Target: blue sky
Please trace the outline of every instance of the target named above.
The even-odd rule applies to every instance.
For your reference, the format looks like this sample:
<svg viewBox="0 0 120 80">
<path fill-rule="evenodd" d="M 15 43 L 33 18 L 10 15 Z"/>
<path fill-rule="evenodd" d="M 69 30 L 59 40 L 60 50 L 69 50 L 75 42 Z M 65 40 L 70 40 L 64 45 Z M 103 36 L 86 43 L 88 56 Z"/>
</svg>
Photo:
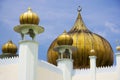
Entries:
<svg viewBox="0 0 120 80">
<path fill-rule="evenodd" d="M 48 48 L 54 39 L 59 35 L 66 29 L 68 31 L 71 29 L 74 24 L 75 21 L 77 16 L 77 7 L 80 5 L 82 7 L 82 11 L 81 14 L 86 25 L 91 31 L 96 33 L 102 36 L 107 39 L 110 43 L 115 53 L 117 51 L 115 50 L 116 44 L 116 40 L 120 40 L 120 0 L 28 0 L 1 0 L 0 3 L 0 50 L 1 49 L 3 44 L 6 43 L 8 40 L 12 40 L 18 47 L 18 43 L 21 39 L 20 35 L 13 30 L 14 26 L 19 25 L 19 18 L 20 14 L 25 12 L 26 10 L 27 12 L 27 8 L 30 7 L 32 8 L 33 12 L 36 12 L 40 18 L 40 23 L 39 25 L 43 26 L 45 28 L 45 32 L 37 36 L 37 41 L 40 43 L 39 48 L 39 59 L 47 60 L 46 59 L 46 57 Z M 2 53 L 1 50 L 0 51 L 0 53 Z"/>
</svg>

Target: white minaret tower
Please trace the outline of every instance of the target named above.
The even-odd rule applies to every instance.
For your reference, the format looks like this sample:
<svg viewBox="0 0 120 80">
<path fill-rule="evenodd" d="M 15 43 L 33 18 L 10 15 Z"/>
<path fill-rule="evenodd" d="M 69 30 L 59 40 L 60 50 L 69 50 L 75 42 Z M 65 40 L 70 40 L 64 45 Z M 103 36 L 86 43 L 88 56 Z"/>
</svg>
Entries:
<svg viewBox="0 0 120 80">
<path fill-rule="evenodd" d="M 91 80 L 96 80 L 96 61 L 95 50 L 93 48 L 90 52 L 90 57 L 89 55 L 90 61 L 90 66 L 91 76 Z"/>
<path fill-rule="evenodd" d="M 120 80 L 120 45 L 118 43 L 118 46 L 116 48 L 117 51 L 116 56 L 116 65 L 117 71 L 116 69 L 117 73 L 117 80 Z"/>
<path fill-rule="evenodd" d="M 58 39 L 58 40 L 57 44 L 60 46 L 55 47 L 54 50 L 57 51 L 59 55 L 59 59 L 57 60 L 57 64 L 58 68 L 60 68 L 62 70 L 63 74 L 63 80 L 72 80 L 72 75 L 73 67 L 72 52 L 75 51 L 76 48 L 72 46 L 71 46 L 73 42 L 73 41 L 72 37 L 69 36 L 66 32 L 66 31 L 56 39 Z"/>
<path fill-rule="evenodd" d="M 35 36 L 38 34 L 42 33 L 44 30 L 44 28 L 38 25 L 39 23 L 39 18 L 36 13 L 32 12 L 33 11 L 29 8 L 28 7 L 28 11 L 24 13 L 20 16 L 20 25 L 17 26 L 13 29 L 17 32 L 21 34 L 22 39 L 23 40 L 19 42 L 19 80 L 36 80 L 36 73 L 38 57 L 38 43 L 39 42 L 35 41 Z M 27 39 L 25 39 L 25 36 L 28 35 L 32 38 L 31 40 Z"/>
</svg>

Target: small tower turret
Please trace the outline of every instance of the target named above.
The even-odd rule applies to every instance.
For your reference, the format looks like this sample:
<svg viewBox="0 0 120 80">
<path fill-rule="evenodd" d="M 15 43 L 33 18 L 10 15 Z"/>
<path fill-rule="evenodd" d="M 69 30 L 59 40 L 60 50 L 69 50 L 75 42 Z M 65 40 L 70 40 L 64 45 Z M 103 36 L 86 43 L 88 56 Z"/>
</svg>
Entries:
<svg viewBox="0 0 120 80">
<path fill-rule="evenodd" d="M 96 54 L 94 49 L 92 49 L 91 48 L 89 57 L 90 59 L 90 66 L 91 76 L 91 80 L 96 80 Z"/>
<path fill-rule="evenodd" d="M 58 37 L 58 41 L 57 42 L 58 46 L 53 49 L 59 53 L 59 59 L 57 60 L 57 64 L 58 68 L 60 68 L 63 72 L 63 80 L 72 80 L 72 75 L 73 67 L 72 52 L 75 51 L 76 48 L 72 46 L 73 42 L 73 40 L 71 36 L 66 33 L 68 32 L 64 31 L 63 34 Z"/>
</svg>

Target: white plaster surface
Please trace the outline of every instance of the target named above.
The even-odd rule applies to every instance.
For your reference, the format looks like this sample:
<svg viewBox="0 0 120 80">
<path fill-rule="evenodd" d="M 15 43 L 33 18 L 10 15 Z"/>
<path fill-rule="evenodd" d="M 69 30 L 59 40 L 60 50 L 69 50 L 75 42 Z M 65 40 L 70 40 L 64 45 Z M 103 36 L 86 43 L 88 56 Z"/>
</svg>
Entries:
<svg viewBox="0 0 120 80">
<path fill-rule="evenodd" d="M 37 64 L 37 68 L 35 69 L 37 69 L 36 74 L 37 76 L 37 80 L 63 80 L 63 74 L 62 70 L 55 66 L 45 61 L 39 60 Z M 19 76 L 18 78 L 19 72 L 19 68 L 18 59 L 19 59 L 17 56 L 16 58 L 12 58 L 6 59 L 8 58 L 2 59 L 0 59 L 0 80 L 19 80 Z M 96 80 L 120 80 L 120 68 L 119 68 L 120 66 L 118 65 L 114 65 L 116 66 L 104 67 L 102 67 L 96 68 Z M 92 80 L 91 77 L 91 73 L 90 69 L 74 69 L 72 72 L 72 80 Z M 117 60 L 119 60 L 120 58 L 118 57 L 120 57 L 118 54 L 117 56 Z M 117 61 L 117 62 L 119 65 L 120 61 Z"/>
</svg>

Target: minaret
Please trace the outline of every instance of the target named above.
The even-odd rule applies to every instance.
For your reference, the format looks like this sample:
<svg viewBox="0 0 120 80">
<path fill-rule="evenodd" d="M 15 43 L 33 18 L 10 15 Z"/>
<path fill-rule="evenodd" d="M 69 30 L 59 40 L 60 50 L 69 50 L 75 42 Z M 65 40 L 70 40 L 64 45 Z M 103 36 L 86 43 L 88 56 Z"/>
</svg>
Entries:
<svg viewBox="0 0 120 80">
<path fill-rule="evenodd" d="M 93 49 L 91 49 L 89 59 L 90 57 L 90 66 L 91 76 L 91 80 L 96 80 L 96 61 L 95 50 Z"/>
<path fill-rule="evenodd" d="M 118 46 L 116 48 L 117 51 L 116 56 L 116 66 L 117 70 L 115 71 L 117 71 L 117 75 L 118 79 L 116 80 L 120 80 L 120 45 L 118 43 Z"/>
<path fill-rule="evenodd" d="M 70 45 L 74 44 L 73 43 L 73 41 L 72 37 L 67 34 L 65 30 L 64 33 L 57 38 L 58 40 L 57 44 L 59 45 L 53 49 L 59 53 L 59 58 L 57 60 L 57 64 L 58 68 L 60 68 L 62 70 L 63 74 L 63 80 L 72 80 L 72 75 L 73 67 L 72 52 L 75 51 L 76 48 Z"/>
<path fill-rule="evenodd" d="M 38 57 L 38 43 L 39 42 L 35 41 L 35 36 L 38 34 L 42 33 L 44 30 L 44 28 L 38 25 L 39 23 L 39 18 L 36 13 L 32 12 L 31 8 L 28 8 L 28 11 L 22 14 L 21 13 L 20 20 L 20 25 L 15 26 L 14 30 L 19 33 L 21 34 L 22 39 L 19 43 L 19 80 L 36 80 L 36 73 Z M 28 40 L 30 39 L 25 39 L 26 34 L 27 35 L 28 35 L 33 39 Z"/>
</svg>

